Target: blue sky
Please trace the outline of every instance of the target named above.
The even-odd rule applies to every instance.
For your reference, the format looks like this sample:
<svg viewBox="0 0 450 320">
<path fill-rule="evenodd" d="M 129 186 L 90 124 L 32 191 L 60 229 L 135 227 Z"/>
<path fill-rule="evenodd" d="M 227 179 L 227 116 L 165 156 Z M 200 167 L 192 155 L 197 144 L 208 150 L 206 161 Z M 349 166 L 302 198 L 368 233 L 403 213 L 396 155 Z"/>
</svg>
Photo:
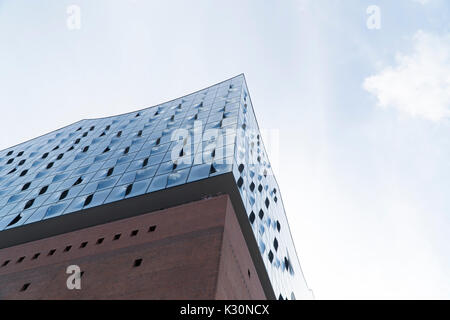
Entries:
<svg viewBox="0 0 450 320">
<path fill-rule="evenodd" d="M 201 1 L 87 0 L 53 1 L 0 0 L 0 148 L 5 148 L 81 119 L 117 114 L 156 104 L 188 93 L 241 73 L 245 73 L 260 126 L 267 130 L 266 141 L 271 139 L 270 132 L 279 132 L 279 147 L 268 151 L 276 166 L 277 176 L 304 273 L 317 298 L 450 298 L 450 200 L 449 193 L 450 135 L 450 4 L 445 0 L 367 0 Z M 367 10 L 372 4 L 379 7 L 381 29 L 367 29 Z M 76 4 L 80 9 L 80 29 L 69 30 L 67 7 Z"/>
</svg>

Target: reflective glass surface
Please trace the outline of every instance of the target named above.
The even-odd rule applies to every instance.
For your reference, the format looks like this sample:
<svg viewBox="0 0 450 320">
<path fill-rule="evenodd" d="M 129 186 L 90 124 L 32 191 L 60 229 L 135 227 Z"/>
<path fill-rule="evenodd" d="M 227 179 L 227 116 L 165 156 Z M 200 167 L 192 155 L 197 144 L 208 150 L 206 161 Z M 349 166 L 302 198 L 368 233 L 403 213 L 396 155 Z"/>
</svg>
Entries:
<svg viewBox="0 0 450 320">
<path fill-rule="evenodd" d="M 106 118 L 83 120 L 0 152 L 0 231 L 125 199 L 232 172 L 238 187 L 274 290 L 279 299 L 310 298 L 310 293 L 305 282 L 292 240 L 278 186 L 264 148 L 244 77 L 241 75 L 218 84 L 178 99 L 134 112 Z"/>
</svg>

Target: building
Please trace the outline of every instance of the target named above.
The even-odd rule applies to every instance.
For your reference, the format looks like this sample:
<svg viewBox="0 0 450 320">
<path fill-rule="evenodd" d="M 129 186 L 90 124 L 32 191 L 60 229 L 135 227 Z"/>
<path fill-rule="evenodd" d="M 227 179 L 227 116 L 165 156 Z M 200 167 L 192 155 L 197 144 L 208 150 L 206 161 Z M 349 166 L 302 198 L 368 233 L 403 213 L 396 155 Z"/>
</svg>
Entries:
<svg viewBox="0 0 450 320">
<path fill-rule="evenodd" d="M 263 145 L 244 76 L 240 75 L 178 99 L 130 113 L 106 118 L 83 120 L 0 152 L 0 299 L 297 299 L 312 298 L 305 281 L 291 236 L 280 193 Z"/>
</svg>

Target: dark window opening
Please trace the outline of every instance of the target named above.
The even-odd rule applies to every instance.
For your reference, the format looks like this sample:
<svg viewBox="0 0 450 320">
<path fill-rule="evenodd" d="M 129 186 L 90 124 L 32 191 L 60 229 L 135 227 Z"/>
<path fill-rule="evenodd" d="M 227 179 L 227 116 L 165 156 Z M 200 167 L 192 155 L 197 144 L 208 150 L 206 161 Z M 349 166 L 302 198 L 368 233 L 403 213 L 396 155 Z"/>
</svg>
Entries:
<svg viewBox="0 0 450 320">
<path fill-rule="evenodd" d="M 21 216 L 19 213 L 7 226 L 8 227 L 13 225 L 20 221 L 22 217 Z"/>
<path fill-rule="evenodd" d="M 16 168 L 14 168 L 9 172 L 7 173 L 9 174 L 14 173 L 16 170 Z"/>
<path fill-rule="evenodd" d="M 82 183 L 83 181 L 82 177 L 79 177 L 75 182 L 73 185 L 74 186 Z"/>
<path fill-rule="evenodd" d="M 286 270 L 289 270 L 290 266 L 290 262 L 285 256 L 284 261 L 284 262 Z"/>
<path fill-rule="evenodd" d="M 86 198 L 83 206 L 86 206 L 90 204 L 93 198 L 93 194 L 90 195 Z"/>
<path fill-rule="evenodd" d="M 132 237 L 137 236 L 137 235 L 139 231 L 140 230 L 133 230 L 130 235 Z"/>
<path fill-rule="evenodd" d="M 47 166 L 46 168 L 48 169 L 52 168 L 54 163 L 52 162 L 50 162 Z"/>
<path fill-rule="evenodd" d="M 20 174 L 21 177 L 25 176 L 27 174 L 28 170 L 26 169 L 27 170 L 23 170 Z"/>
<path fill-rule="evenodd" d="M 262 209 L 258 212 L 260 213 L 258 214 L 260 219 L 263 219 L 264 215 L 264 211 Z"/>
<path fill-rule="evenodd" d="M 20 166 L 24 164 L 26 160 L 24 159 L 23 159 L 17 164 Z"/>
<path fill-rule="evenodd" d="M 107 146 L 103 152 L 104 153 L 111 151 L 110 150 L 109 146 L 108 148 Z"/>
<path fill-rule="evenodd" d="M 272 264 L 273 258 L 274 260 L 274 255 L 272 251 L 270 251 L 268 255 L 269 260 Z"/>
<path fill-rule="evenodd" d="M 142 259 L 136 259 L 134 262 L 133 266 L 136 267 L 137 267 L 141 266 L 142 262 Z"/>
<path fill-rule="evenodd" d="M 249 220 L 251 223 L 252 224 L 254 223 L 255 219 L 255 213 L 252 211 L 249 216 Z"/>
<path fill-rule="evenodd" d="M 7 163 L 8 164 L 10 164 L 15 160 L 12 158 L 8 160 Z"/>
<path fill-rule="evenodd" d="M 69 190 L 66 190 L 62 192 L 59 198 L 59 200 L 62 200 L 66 198 L 68 194 Z"/>
<path fill-rule="evenodd" d="M 54 255 L 54 254 L 56 251 L 56 249 L 53 249 L 49 251 L 48 256 L 50 256 Z"/>
<path fill-rule="evenodd" d="M 34 201 L 34 199 L 32 199 L 28 201 L 27 202 L 24 207 L 24 211 L 25 210 L 29 208 L 33 205 Z"/>
<path fill-rule="evenodd" d="M 99 238 L 96 243 L 98 245 L 102 243 L 103 243 L 104 239 L 105 238 Z"/>
<path fill-rule="evenodd" d="M 22 190 L 23 191 L 27 190 L 30 186 L 31 184 L 31 182 L 27 182 L 27 183 L 23 185 Z"/>
<path fill-rule="evenodd" d="M 43 187 L 42 187 L 39 193 L 39 195 L 41 195 L 45 193 L 47 191 L 48 187 L 49 186 L 45 186 Z"/>
<path fill-rule="evenodd" d="M 125 192 L 125 196 L 127 196 L 131 193 L 133 186 L 133 184 L 129 184 L 131 185 L 128 185 Z"/>
<path fill-rule="evenodd" d="M 130 149 L 130 147 L 126 147 L 124 151 L 124 154 L 128 154 L 128 153 Z"/>
<path fill-rule="evenodd" d="M 116 136 L 119 137 L 121 137 L 122 133 L 122 131 L 119 131 Z"/>
<path fill-rule="evenodd" d="M 47 152 L 42 155 L 42 159 L 48 158 L 46 157 L 50 154 Z"/>
<path fill-rule="evenodd" d="M 121 234 L 116 234 L 113 238 L 114 241 L 119 240 L 121 236 Z"/>
<path fill-rule="evenodd" d="M 12 150 L 8 152 L 7 155 L 8 156 L 12 155 L 13 151 Z"/>
<path fill-rule="evenodd" d="M 89 150 L 89 146 L 85 146 L 82 151 L 84 153 L 88 151 Z"/>
<path fill-rule="evenodd" d="M 81 242 L 80 248 L 85 248 L 87 246 L 88 242 L 83 242 L 82 244 Z"/>
<path fill-rule="evenodd" d="M 147 159 L 144 159 L 142 166 L 142 167 L 146 167 L 148 164 L 149 158 L 145 158 Z"/>
<path fill-rule="evenodd" d="M 69 252 L 71 250 L 72 246 L 70 245 L 68 246 L 66 246 L 64 250 L 64 252 Z"/>
<path fill-rule="evenodd" d="M 150 226 L 148 232 L 154 232 L 156 229 L 156 225 L 152 225 L 154 226 Z"/>
<path fill-rule="evenodd" d="M 40 253 L 37 253 L 33 255 L 32 260 L 36 260 L 40 255 Z"/>
<path fill-rule="evenodd" d="M 57 156 L 57 160 L 59 160 L 63 158 L 64 154 L 62 153 L 61 153 Z"/>
<path fill-rule="evenodd" d="M 17 156 L 22 156 L 24 152 L 22 151 L 18 153 Z"/>
<path fill-rule="evenodd" d="M 25 256 L 23 256 L 19 258 L 16 263 L 20 263 L 23 262 L 24 258 L 25 260 Z"/>
<path fill-rule="evenodd" d="M 112 175 L 114 171 L 114 167 L 113 167 L 109 169 L 108 169 L 106 177 L 107 176 L 111 176 Z"/>
<path fill-rule="evenodd" d="M 265 202 L 266 208 L 268 208 L 270 204 L 270 202 L 268 198 L 266 196 Z"/>
<path fill-rule="evenodd" d="M 23 285 L 20 291 L 23 292 L 27 290 L 29 288 L 30 284 L 31 283 L 27 283 Z"/>
<path fill-rule="evenodd" d="M 3 262 L 5 263 L 2 264 L 2 267 L 4 267 L 8 265 L 10 261 L 11 260 L 7 260 Z"/>
</svg>

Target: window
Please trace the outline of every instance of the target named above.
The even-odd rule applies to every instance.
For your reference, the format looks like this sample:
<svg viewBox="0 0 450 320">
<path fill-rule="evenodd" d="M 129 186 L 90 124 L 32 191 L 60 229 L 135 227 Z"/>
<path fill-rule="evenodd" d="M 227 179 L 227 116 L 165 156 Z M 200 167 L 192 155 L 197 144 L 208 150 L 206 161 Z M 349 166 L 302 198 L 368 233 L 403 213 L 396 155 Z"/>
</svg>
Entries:
<svg viewBox="0 0 450 320">
<path fill-rule="evenodd" d="M 49 186 L 45 186 L 43 187 L 42 187 L 39 193 L 39 195 L 41 195 L 45 193 L 47 191 L 48 187 Z"/>
<path fill-rule="evenodd" d="M 137 236 L 139 230 L 133 230 L 130 235 L 132 237 Z"/>
<path fill-rule="evenodd" d="M 27 182 L 27 183 L 23 185 L 22 190 L 23 191 L 27 190 L 30 186 L 31 184 L 31 182 Z"/>
<path fill-rule="evenodd" d="M 31 200 L 28 200 L 24 207 L 24 211 L 25 210 L 29 208 L 33 205 L 34 201 L 34 199 L 29 199 Z"/>
<path fill-rule="evenodd" d="M 154 232 L 156 229 L 156 225 L 152 225 L 154 226 L 150 226 L 148 232 Z"/>
<path fill-rule="evenodd" d="M 20 291 L 23 292 L 27 290 L 29 288 L 30 284 L 31 283 L 27 283 L 23 285 Z"/>
<path fill-rule="evenodd" d="M 87 246 L 88 242 L 83 242 L 82 244 L 81 242 L 80 248 L 85 248 Z"/>
<path fill-rule="evenodd" d="M 133 266 L 136 267 L 137 267 L 141 266 L 142 262 L 142 259 L 136 259 L 134 262 Z"/>
<path fill-rule="evenodd" d="M 89 205 L 92 201 L 93 197 L 93 194 L 90 195 L 86 198 L 83 206 L 85 206 Z"/>
<path fill-rule="evenodd" d="M 62 200 L 66 198 L 68 194 L 69 190 L 66 190 L 62 192 L 59 198 L 59 200 Z"/>
<path fill-rule="evenodd" d="M 18 214 L 8 225 L 8 227 L 13 225 L 20 221 L 22 217 L 21 218 L 21 214 Z"/>
<path fill-rule="evenodd" d="M 82 177 L 80 177 L 74 182 L 73 186 L 77 185 L 82 183 L 83 181 Z"/>
</svg>

